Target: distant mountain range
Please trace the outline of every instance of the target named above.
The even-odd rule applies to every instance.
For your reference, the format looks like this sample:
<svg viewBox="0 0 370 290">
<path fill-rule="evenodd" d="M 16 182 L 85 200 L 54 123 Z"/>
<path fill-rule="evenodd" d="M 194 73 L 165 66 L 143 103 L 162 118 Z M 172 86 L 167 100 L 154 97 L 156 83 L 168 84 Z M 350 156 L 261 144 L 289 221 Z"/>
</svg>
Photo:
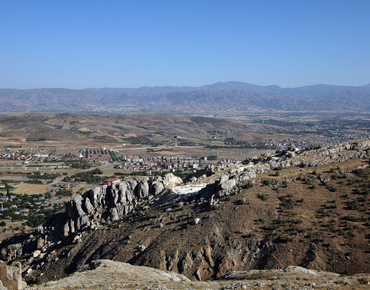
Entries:
<svg viewBox="0 0 370 290">
<path fill-rule="evenodd" d="M 91 88 L 82 90 L 60 89 L 0 89 L 0 113 L 29 112 L 74 112 L 149 113 L 198 114 L 237 112 L 264 111 L 276 110 L 281 111 L 330 111 L 353 112 L 370 112 L 370 84 L 356 87 L 347 86 L 316 85 L 293 88 L 283 88 L 274 85 L 268 86 L 261 86 L 240 82 L 231 81 L 198 87 L 173 87 L 169 86 L 157 87 L 125 88 Z"/>
<path fill-rule="evenodd" d="M 293 88 L 282 88 L 276 85 L 262 86 L 241 82 L 230 81 L 228 82 L 218 82 L 214 84 L 197 87 L 191 87 L 187 86 L 179 87 L 167 86 L 155 87 L 127 88 L 102 88 L 98 89 L 94 88 L 89 88 L 85 90 L 99 92 L 105 94 L 131 94 L 147 96 L 152 95 L 166 94 L 176 92 L 186 92 L 204 90 L 213 90 L 217 91 L 230 90 L 234 90 L 246 92 L 253 94 L 276 95 L 280 95 L 314 97 L 320 96 L 332 93 L 351 91 L 355 91 L 370 92 L 370 84 L 363 86 L 356 87 L 352 86 L 334 86 L 322 84 Z"/>
</svg>

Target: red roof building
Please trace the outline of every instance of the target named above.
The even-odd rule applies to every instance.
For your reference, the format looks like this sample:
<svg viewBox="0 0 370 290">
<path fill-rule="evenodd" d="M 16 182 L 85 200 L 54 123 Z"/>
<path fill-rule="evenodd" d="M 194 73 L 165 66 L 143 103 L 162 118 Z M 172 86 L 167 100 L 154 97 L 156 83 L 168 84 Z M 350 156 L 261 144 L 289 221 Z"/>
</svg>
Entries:
<svg viewBox="0 0 370 290">
<path fill-rule="evenodd" d="M 119 178 L 110 178 L 112 179 L 105 180 L 103 181 L 103 185 L 111 186 L 116 183 L 121 181 L 120 180 Z"/>
</svg>

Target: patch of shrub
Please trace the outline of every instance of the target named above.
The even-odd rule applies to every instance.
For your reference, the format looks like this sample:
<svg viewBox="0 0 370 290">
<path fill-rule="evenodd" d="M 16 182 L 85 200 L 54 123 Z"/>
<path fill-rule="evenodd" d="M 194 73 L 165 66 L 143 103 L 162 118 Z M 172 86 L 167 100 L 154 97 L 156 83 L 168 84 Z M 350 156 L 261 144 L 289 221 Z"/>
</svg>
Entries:
<svg viewBox="0 0 370 290">
<path fill-rule="evenodd" d="M 267 186 L 271 184 L 271 181 L 269 180 L 264 180 L 263 183 L 266 187 Z"/>
<path fill-rule="evenodd" d="M 264 194 L 257 194 L 257 197 L 264 201 L 266 201 L 268 197 Z"/>
<path fill-rule="evenodd" d="M 351 200 L 353 201 L 347 203 L 348 207 L 352 210 L 358 209 L 358 201 L 355 199 Z"/>
<path fill-rule="evenodd" d="M 240 198 L 239 200 L 238 198 L 238 203 L 241 204 L 245 204 L 246 203 L 244 198 Z"/>
<path fill-rule="evenodd" d="M 243 188 L 248 189 L 253 187 L 253 183 L 251 182 L 249 182 L 243 186 L 245 187 Z"/>
<path fill-rule="evenodd" d="M 283 207 L 292 209 L 294 205 L 294 200 L 293 200 L 291 195 L 286 195 L 288 196 L 283 196 L 279 197 L 279 199 L 282 203 L 281 202 L 281 206 L 283 206 Z"/>
</svg>

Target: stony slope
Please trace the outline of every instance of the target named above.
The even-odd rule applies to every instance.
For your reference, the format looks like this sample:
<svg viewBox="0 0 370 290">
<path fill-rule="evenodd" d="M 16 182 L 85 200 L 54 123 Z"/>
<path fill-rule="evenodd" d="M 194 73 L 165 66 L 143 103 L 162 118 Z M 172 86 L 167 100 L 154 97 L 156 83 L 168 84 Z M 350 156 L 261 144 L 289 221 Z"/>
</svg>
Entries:
<svg viewBox="0 0 370 290">
<path fill-rule="evenodd" d="M 324 289 L 328 289 L 339 286 L 343 289 L 368 289 L 369 275 L 365 274 L 356 275 L 349 277 L 341 277 L 335 273 L 310 270 L 299 267 L 290 266 L 284 269 L 272 270 L 256 270 L 245 272 L 230 272 L 219 280 L 215 281 L 199 282 L 192 282 L 182 275 L 170 272 L 153 269 L 153 268 L 133 266 L 126 263 L 116 262 L 108 260 L 98 260 L 92 262 L 79 272 L 77 272 L 66 278 L 60 280 L 49 282 L 31 289 L 53 289 L 57 290 L 68 289 L 145 289 L 149 290 L 184 289 L 220 289 L 225 290 L 258 288 L 259 289 L 288 289 L 301 288 L 310 289 L 315 288 Z"/>
<path fill-rule="evenodd" d="M 171 195 L 168 190 L 153 193 L 152 188 L 156 182 L 162 183 L 164 188 L 169 186 L 158 180 L 146 186 L 147 180 L 129 180 L 111 187 L 98 188 L 74 199 L 67 206 L 67 211 L 56 216 L 32 235 L 19 236 L 2 243 L 0 252 L 3 259 L 9 262 L 16 259 L 23 262 L 26 280 L 41 275 L 43 282 L 64 277 L 82 269 L 93 260 L 104 259 L 127 262 L 134 265 L 142 265 L 180 273 L 193 280 L 204 280 L 220 278 L 230 271 L 243 271 L 255 269 L 276 269 L 294 265 L 312 269 L 350 274 L 370 271 L 368 262 L 369 252 L 370 223 L 368 194 L 370 181 L 369 156 L 370 141 L 366 139 L 330 148 L 309 149 L 302 152 L 283 152 L 273 156 L 261 156 L 244 165 L 227 168 L 217 168 L 209 167 L 189 178 L 189 184 L 208 183 L 206 187 L 197 194 L 182 196 Z M 130 212 L 119 211 L 125 207 L 130 207 Z"/>
</svg>

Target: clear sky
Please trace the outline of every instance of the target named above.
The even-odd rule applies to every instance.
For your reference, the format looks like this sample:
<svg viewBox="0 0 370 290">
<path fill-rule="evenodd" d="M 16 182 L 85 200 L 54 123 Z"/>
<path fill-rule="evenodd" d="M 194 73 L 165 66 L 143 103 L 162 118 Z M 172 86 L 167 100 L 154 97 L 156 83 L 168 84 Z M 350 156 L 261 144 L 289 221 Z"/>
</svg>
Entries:
<svg viewBox="0 0 370 290">
<path fill-rule="evenodd" d="M 165 86 L 198 86 L 227 81 L 239 81 L 262 85 L 274 84 L 283 87 L 293 87 L 316 84 L 349 85 L 359 86 L 370 83 L 370 0 L 295 0 L 291 1 L 279 0 L 226 0 L 222 1 L 214 0 L 146 0 L 89 1 L 50 0 L 44 1 L 32 0 L 0 0 L 0 88 L 68 88 Z"/>
</svg>

